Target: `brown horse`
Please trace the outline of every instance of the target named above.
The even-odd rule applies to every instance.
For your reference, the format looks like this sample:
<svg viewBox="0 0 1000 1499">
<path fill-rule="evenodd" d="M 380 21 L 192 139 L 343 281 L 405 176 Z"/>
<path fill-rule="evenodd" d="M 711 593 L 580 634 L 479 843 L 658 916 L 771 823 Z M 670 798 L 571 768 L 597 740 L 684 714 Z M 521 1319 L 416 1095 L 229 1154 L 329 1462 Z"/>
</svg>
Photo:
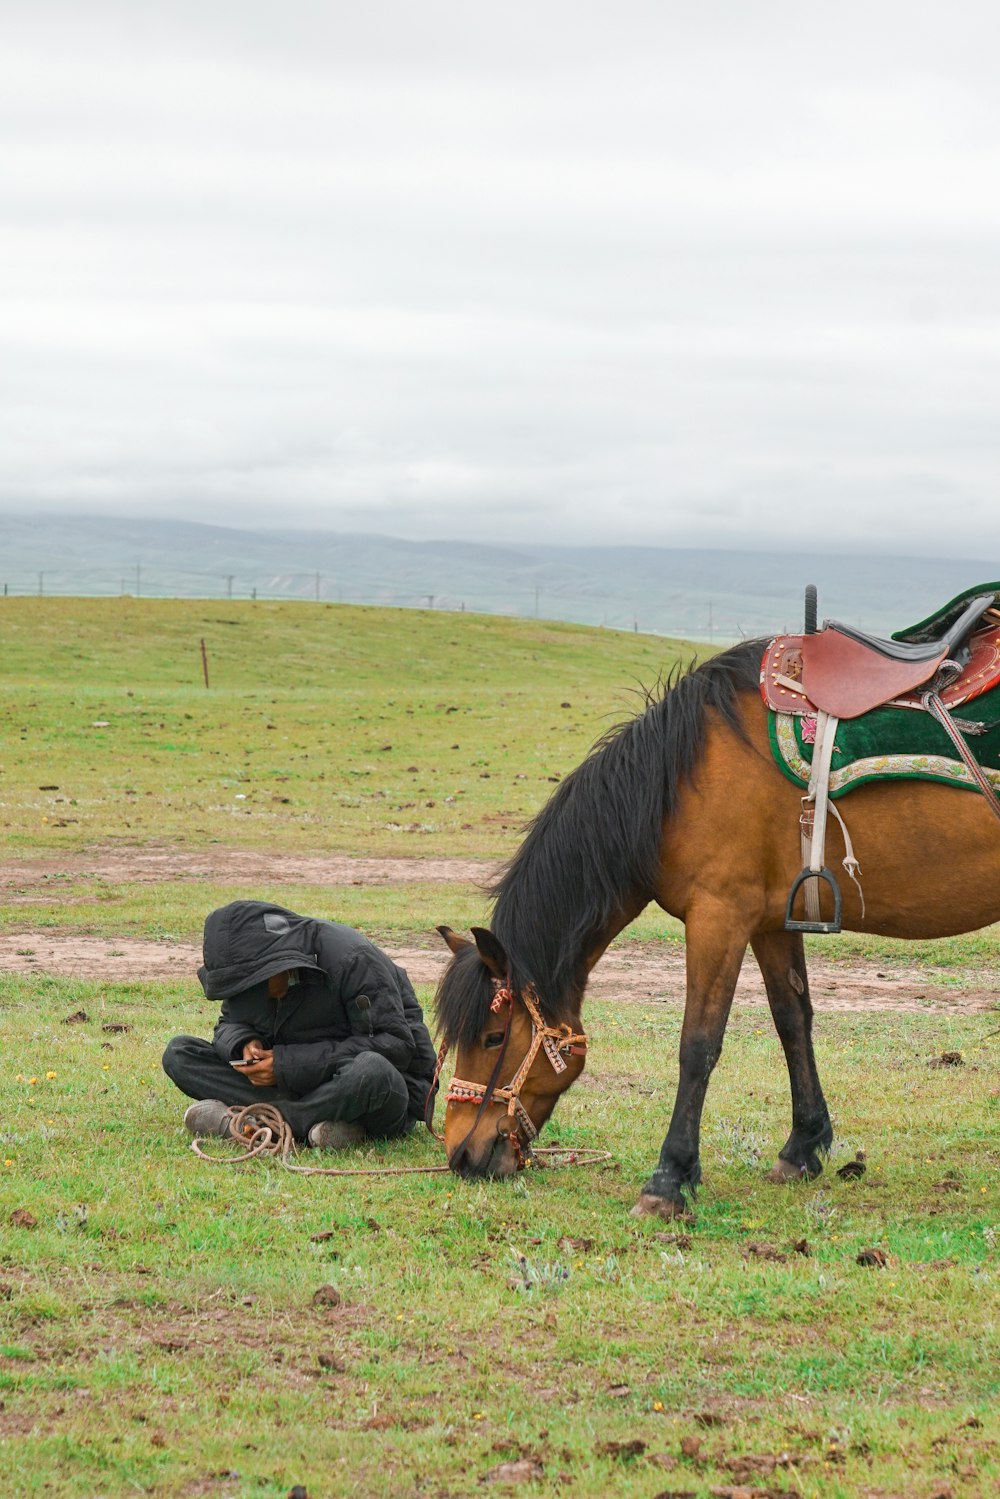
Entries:
<svg viewBox="0 0 1000 1499">
<path fill-rule="evenodd" d="M 811 1006 L 802 936 L 784 929 L 787 892 L 800 869 L 800 792 L 773 764 L 758 683 L 764 641 L 750 641 L 722 653 L 672 682 L 640 715 L 603 738 L 544 806 L 494 888 L 491 929 L 474 929 L 472 943 L 441 927 L 454 956 L 438 988 L 437 1009 L 444 1042 L 457 1048 L 456 1079 L 448 1095 L 444 1137 L 452 1168 L 467 1176 L 505 1176 L 517 1169 L 560 1094 L 583 1069 L 582 1005 L 589 973 L 614 937 L 652 901 L 685 923 L 687 979 L 676 1101 L 660 1157 L 633 1211 L 671 1216 L 685 1212 L 700 1177 L 699 1134 L 708 1081 L 719 1056 L 739 971 L 748 945 L 760 967 L 791 1080 L 792 1128 L 769 1178 L 778 1182 L 817 1175 L 832 1141 L 832 1129 L 813 1054 Z M 844 881 L 844 928 L 908 939 L 949 936 L 1000 920 L 1000 827 L 980 796 L 929 781 L 901 780 L 861 785 L 842 804 L 863 875 L 864 907 L 856 887 Z M 834 866 L 845 855 L 840 830 L 831 822 L 827 864 Z M 538 1049 L 523 1072 L 533 1038 Z"/>
</svg>

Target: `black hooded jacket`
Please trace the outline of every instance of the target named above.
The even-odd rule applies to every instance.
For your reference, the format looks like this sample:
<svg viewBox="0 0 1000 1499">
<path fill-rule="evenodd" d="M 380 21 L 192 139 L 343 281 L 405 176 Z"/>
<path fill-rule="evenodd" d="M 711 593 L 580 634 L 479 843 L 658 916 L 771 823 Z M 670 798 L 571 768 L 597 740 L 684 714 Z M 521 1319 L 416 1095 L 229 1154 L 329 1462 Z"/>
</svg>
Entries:
<svg viewBox="0 0 1000 1499">
<path fill-rule="evenodd" d="M 409 1091 L 411 1115 L 421 1117 L 435 1065 L 434 1049 L 409 977 L 361 933 L 341 924 L 308 918 L 267 902 L 237 901 L 210 913 L 204 927 L 204 964 L 198 974 L 207 998 L 223 1001 L 212 1041 L 226 1062 L 241 1056 L 246 1043 L 257 1038 L 274 1052 L 275 1085 L 289 1097 L 303 1097 L 338 1072 L 361 1052 L 372 1050 L 385 1057 L 404 1077 Z M 267 979 L 282 971 L 298 972 L 298 979 L 280 1002 L 267 997 Z"/>
</svg>

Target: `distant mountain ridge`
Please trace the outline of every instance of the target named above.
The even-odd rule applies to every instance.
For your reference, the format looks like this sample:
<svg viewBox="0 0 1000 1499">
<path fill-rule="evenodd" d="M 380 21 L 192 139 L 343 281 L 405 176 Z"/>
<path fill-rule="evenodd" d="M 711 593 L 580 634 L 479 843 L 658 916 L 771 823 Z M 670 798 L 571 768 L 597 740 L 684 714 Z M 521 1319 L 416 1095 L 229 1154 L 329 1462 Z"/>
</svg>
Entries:
<svg viewBox="0 0 1000 1499">
<path fill-rule="evenodd" d="M 873 631 L 887 632 L 915 622 L 965 587 L 1000 576 L 1000 561 L 630 547 L 564 547 L 521 542 L 493 545 L 437 539 L 418 542 L 374 534 L 285 529 L 261 531 L 162 519 L 0 515 L 0 586 L 8 594 L 130 595 L 205 598 L 278 598 L 457 609 L 566 620 L 719 642 L 800 627 L 804 585 L 811 581 L 819 587 L 820 617 L 836 617 Z"/>
</svg>

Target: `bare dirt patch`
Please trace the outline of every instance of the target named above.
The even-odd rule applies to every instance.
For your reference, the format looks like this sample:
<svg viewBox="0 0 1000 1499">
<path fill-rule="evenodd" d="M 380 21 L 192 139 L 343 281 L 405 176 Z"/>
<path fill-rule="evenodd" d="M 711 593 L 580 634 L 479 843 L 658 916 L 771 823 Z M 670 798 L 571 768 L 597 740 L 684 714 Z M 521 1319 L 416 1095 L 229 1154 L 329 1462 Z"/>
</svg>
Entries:
<svg viewBox="0 0 1000 1499">
<path fill-rule="evenodd" d="M 497 866 L 472 859 L 355 857 L 343 855 L 304 855 L 226 848 L 215 846 L 195 850 L 155 844 L 140 846 L 104 846 L 53 857 L 10 862 L 0 872 L 0 888 L 29 895 L 40 888 L 51 893 L 52 880 L 93 878 L 115 883 L 157 883 L 175 880 L 202 880 L 217 883 L 282 883 L 379 885 L 418 882 L 487 882 Z"/>
<path fill-rule="evenodd" d="M 211 847 L 194 850 L 155 845 L 105 846 L 61 856 L 9 863 L 0 873 L 0 888 L 16 901 L 42 893 L 51 899 L 54 881 L 97 879 L 120 883 L 147 883 L 185 880 L 221 883 L 294 883 L 369 886 L 419 882 L 486 884 L 498 866 L 473 859 L 375 858 L 329 855 L 308 856 Z M 199 949 L 186 944 L 119 938 L 110 939 L 49 930 L 0 935 L 0 972 L 40 972 L 92 980 L 194 979 L 202 958 Z M 913 964 L 887 965 L 884 960 L 822 961 L 814 957 L 810 963 L 810 988 L 817 1011 L 879 1011 L 952 1013 L 990 1010 L 997 1004 L 997 990 L 985 975 L 970 974 L 961 988 L 930 983 L 926 971 Z M 684 954 L 681 945 L 628 942 L 610 948 L 592 974 L 588 992 L 596 998 L 682 1006 L 684 999 Z M 389 949 L 417 985 L 436 985 L 449 958 L 443 947 Z M 738 1007 L 765 1008 L 767 999 L 755 963 L 747 957 L 734 999 Z"/>
<path fill-rule="evenodd" d="M 120 938 L 110 939 L 47 931 L 0 935 L 0 973 L 44 973 L 92 980 L 127 981 L 188 978 L 193 982 L 202 957 L 198 948 L 182 944 Z M 969 988 L 945 988 L 929 985 L 925 974 L 917 968 L 902 966 L 890 970 L 862 960 L 833 964 L 813 960 L 810 966 L 811 992 L 818 1012 L 875 1010 L 917 1013 L 964 1013 L 990 1010 L 997 1004 L 997 991 L 971 976 Z M 683 949 L 656 944 L 634 943 L 607 952 L 592 974 L 588 993 L 598 999 L 683 1006 L 685 986 Z M 389 948 L 391 958 L 405 968 L 414 984 L 436 986 L 449 956 L 443 949 Z M 752 959 L 746 959 L 734 1000 L 738 1007 L 767 1008 L 763 985 Z"/>
</svg>

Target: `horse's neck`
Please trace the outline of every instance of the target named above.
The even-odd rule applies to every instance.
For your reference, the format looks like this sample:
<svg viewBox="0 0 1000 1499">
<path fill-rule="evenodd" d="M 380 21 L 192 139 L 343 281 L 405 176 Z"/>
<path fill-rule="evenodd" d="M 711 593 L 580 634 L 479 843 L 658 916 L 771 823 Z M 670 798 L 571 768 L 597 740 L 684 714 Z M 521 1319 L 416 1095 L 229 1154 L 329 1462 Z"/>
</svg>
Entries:
<svg viewBox="0 0 1000 1499">
<path fill-rule="evenodd" d="M 647 894 L 635 894 L 606 920 L 599 930 L 590 934 L 576 952 L 564 954 L 560 961 L 563 973 L 560 983 L 556 984 L 556 972 L 551 967 L 551 954 L 546 953 L 544 947 L 532 949 L 532 945 L 510 940 L 502 922 L 494 922 L 494 928 L 502 941 L 507 940 L 513 968 L 524 977 L 534 973 L 543 1002 L 556 1003 L 565 1011 L 567 1006 L 579 1017 L 590 973 L 615 937 L 638 916 L 650 899 Z M 496 911 L 499 916 L 503 900 L 502 896 Z M 545 983 L 546 972 L 552 983 Z M 504 914 L 509 917 L 511 913 L 509 909 Z"/>
<path fill-rule="evenodd" d="M 607 925 L 605 929 L 595 941 L 586 954 L 586 973 L 588 977 L 616 936 L 635 920 L 648 902 L 644 899 L 637 898 L 630 908 L 617 912 Z M 580 999 L 582 1004 L 583 991 L 581 991 Z"/>
</svg>

